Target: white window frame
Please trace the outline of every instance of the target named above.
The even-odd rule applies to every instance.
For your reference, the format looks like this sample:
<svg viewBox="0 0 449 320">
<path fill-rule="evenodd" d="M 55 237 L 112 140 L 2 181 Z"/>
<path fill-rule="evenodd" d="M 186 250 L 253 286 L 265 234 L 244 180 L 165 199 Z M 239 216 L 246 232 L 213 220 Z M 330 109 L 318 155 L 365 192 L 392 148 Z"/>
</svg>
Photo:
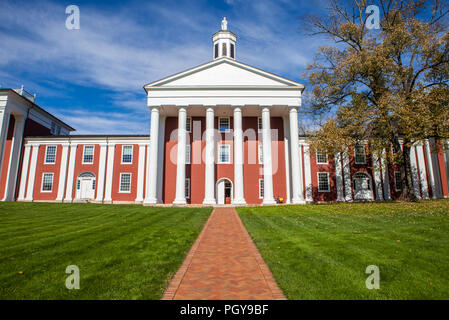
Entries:
<svg viewBox="0 0 449 320">
<path fill-rule="evenodd" d="M 258 133 L 259 132 L 261 132 L 263 128 L 263 126 L 262 117 L 258 117 L 257 120 Z"/>
<path fill-rule="evenodd" d="M 185 195 L 186 199 L 190 199 L 190 190 L 191 186 L 190 182 L 190 178 L 186 178 L 185 181 Z"/>
<path fill-rule="evenodd" d="M 319 151 L 317 151 L 316 154 L 316 163 L 320 165 L 328 165 L 329 163 L 328 155 L 327 152 Z M 323 155 L 323 153 L 326 158 L 326 162 L 323 162 L 319 161 L 319 154 Z"/>
<path fill-rule="evenodd" d="M 132 181 L 132 173 L 128 173 L 127 172 L 123 173 L 120 173 L 119 188 L 119 193 L 131 193 Z M 122 176 L 125 175 L 129 175 L 129 190 L 127 191 L 123 191 L 122 188 Z"/>
<path fill-rule="evenodd" d="M 363 145 L 356 145 L 354 148 L 354 163 L 357 164 L 366 164 L 366 146 L 362 144 Z M 363 155 L 364 153 L 364 161 L 362 162 L 358 162 L 357 159 L 357 147 L 363 148 L 364 152 Z"/>
<path fill-rule="evenodd" d="M 221 164 L 231 164 L 231 146 L 230 144 L 219 144 L 218 147 L 218 163 Z M 222 162 L 221 157 L 221 153 L 220 155 L 221 149 L 222 147 L 226 147 L 224 148 L 228 149 L 229 157 L 229 161 L 227 162 Z"/>
<path fill-rule="evenodd" d="M 191 145 L 186 145 L 186 155 L 185 164 L 191 164 Z"/>
<path fill-rule="evenodd" d="M 132 164 L 133 160 L 133 153 L 134 145 L 122 145 L 121 158 L 121 164 Z M 124 151 L 125 147 L 131 147 L 131 161 L 129 162 L 125 162 L 123 161 Z"/>
<path fill-rule="evenodd" d="M 54 173 L 47 172 L 42 174 L 41 187 L 41 193 L 49 193 L 53 192 L 54 178 Z M 49 190 L 45 190 L 43 189 L 44 183 L 44 179 L 46 175 L 51 175 L 51 189 Z"/>
<path fill-rule="evenodd" d="M 92 164 L 94 163 L 95 153 L 95 145 L 84 145 L 83 147 L 82 164 Z M 92 162 L 85 162 L 85 155 L 86 147 L 92 147 Z"/>
<path fill-rule="evenodd" d="M 218 120 L 218 126 L 219 132 L 224 133 L 230 132 L 231 128 L 231 124 L 230 117 L 219 117 Z M 228 123 L 228 129 L 223 131 L 221 129 L 220 123 L 221 119 L 227 119 Z"/>
<path fill-rule="evenodd" d="M 192 131 L 192 118 L 189 116 L 187 116 L 186 119 L 186 132 L 191 133 Z"/>
<path fill-rule="evenodd" d="M 259 199 L 263 199 L 264 195 L 264 180 L 263 178 L 259 178 Z"/>
<path fill-rule="evenodd" d="M 44 164 L 55 164 L 56 162 L 57 150 L 57 146 L 53 145 L 47 145 L 46 148 L 44 162 Z M 54 161 L 55 162 L 49 162 L 47 161 L 48 149 L 49 147 L 53 147 L 55 148 Z"/>
<path fill-rule="evenodd" d="M 317 186 L 318 192 L 330 192 L 330 185 L 329 172 L 317 172 Z M 320 189 L 320 174 L 326 174 L 327 178 L 327 184 L 328 188 L 329 189 L 325 190 Z"/>
<path fill-rule="evenodd" d="M 397 187 L 397 179 L 396 174 L 399 174 L 400 177 L 401 173 L 400 171 L 394 171 L 393 176 L 394 174 L 394 179 L 395 191 L 397 192 L 401 192 L 402 190 L 402 185 L 401 187 L 399 190 Z M 401 183 L 402 184 L 402 181 L 400 181 Z"/>
<path fill-rule="evenodd" d="M 258 160 L 259 164 L 263 164 L 263 144 L 260 143 L 258 146 Z"/>
</svg>

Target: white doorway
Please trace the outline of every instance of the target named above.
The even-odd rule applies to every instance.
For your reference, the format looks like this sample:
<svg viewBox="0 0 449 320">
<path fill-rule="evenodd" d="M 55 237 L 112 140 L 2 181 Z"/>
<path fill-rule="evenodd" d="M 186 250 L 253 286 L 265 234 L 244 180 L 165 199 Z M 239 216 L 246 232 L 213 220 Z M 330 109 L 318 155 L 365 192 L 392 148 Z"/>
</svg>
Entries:
<svg viewBox="0 0 449 320">
<path fill-rule="evenodd" d="M 373 200 L 373 193 L 372 182 L 371 178 L 367 173 L 361 172 L 357 172 L 354 176 L 353 180 L 354 190 L 354 200 Z"/>
<path fill-rule="evenodd" d="M 219 180 L 218 179 L 216 188 L 217 192 L 216 196 L 217 200 L 217 204 L 231 204 L 233 196 L 233 187 L 232 183 L 229 179 L 225 178 L 223 178 Z"/>
<path fill-rule="evenodd" d="M 77 181 L 76 195 L 76 199 L 83 200 L 89 200 L 94 199 L 95 195 L 95 185 L 96 183 L 94 174 L 90 172 L 83 172 L 78 176 Z"/>
</svg>

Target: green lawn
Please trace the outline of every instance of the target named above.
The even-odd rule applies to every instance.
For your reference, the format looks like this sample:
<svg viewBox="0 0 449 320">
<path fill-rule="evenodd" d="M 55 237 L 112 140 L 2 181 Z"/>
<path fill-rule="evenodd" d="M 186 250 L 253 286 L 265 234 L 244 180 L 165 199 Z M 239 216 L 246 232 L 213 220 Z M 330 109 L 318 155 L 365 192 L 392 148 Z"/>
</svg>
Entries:
<svg viewBox="0 0 449 320">
<path fill-rule="evenodd" d="M 434 200 L 415 203 L 366 203 L 311 205 L 272 207 L 244 207 L 238 209 L 241 218 L 255 242 L 281 288 L 289 299 L 449 299 L 449 200 Z M 368 265 L 377 265 L 380 270 L 380 290 L 368 290 L 365 285 L 366 277 L 365 270 Z"/>
<path fill-rule="evenodd" d="M 211 212 L 211 208 L 172 208 L 146 207 L 139 205 L 52 204 L 46 203 L 9 203 L 0 203 L 0 299 L 159 299 L 172 275 L 176 272 Z M 65 273 L 67 265 L 77 265 L 80 270 L 80 290 L 68 290 L 64 284 L 69 275 Z"/>
</svg>

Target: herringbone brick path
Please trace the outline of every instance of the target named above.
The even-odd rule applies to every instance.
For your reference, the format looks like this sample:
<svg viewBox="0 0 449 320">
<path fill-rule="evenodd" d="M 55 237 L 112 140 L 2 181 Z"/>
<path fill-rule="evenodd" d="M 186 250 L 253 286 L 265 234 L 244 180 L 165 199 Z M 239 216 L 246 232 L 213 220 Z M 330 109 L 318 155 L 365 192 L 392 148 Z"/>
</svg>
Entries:
<svg viewBox="0 0 449 320">
<path fill-rule="evenodd" d="M 163 296 L 164 300 L 178 299 L 183 300 L 191 300 L 209 299 L 213 300 L 232 299 L 266 300 L 270 299 L 286 299 L 274 280 L 272 275 L 242 223 L 235 209 L 231 207 L 223 207 L 215 208 L 201 233 L 189 252 L 181 267 L 171 281 Z"/>
</svg>

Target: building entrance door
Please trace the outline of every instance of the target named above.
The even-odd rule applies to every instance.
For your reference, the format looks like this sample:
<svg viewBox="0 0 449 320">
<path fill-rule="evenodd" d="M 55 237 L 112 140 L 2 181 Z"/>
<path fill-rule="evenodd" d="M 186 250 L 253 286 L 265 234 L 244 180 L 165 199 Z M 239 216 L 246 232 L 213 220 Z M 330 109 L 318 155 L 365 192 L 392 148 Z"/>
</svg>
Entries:
<svg viewBox="0 0 449 320">
<path fill-rule="evenodd" d="M 230 180 L 226 179 L 220 179 L 217 183 L 217 189 L 216 187 L 217 193 L 216 197 L 217 199 L 217 204 L 230 204 L 232 200 L 232 184 Z"/>
</svg>

